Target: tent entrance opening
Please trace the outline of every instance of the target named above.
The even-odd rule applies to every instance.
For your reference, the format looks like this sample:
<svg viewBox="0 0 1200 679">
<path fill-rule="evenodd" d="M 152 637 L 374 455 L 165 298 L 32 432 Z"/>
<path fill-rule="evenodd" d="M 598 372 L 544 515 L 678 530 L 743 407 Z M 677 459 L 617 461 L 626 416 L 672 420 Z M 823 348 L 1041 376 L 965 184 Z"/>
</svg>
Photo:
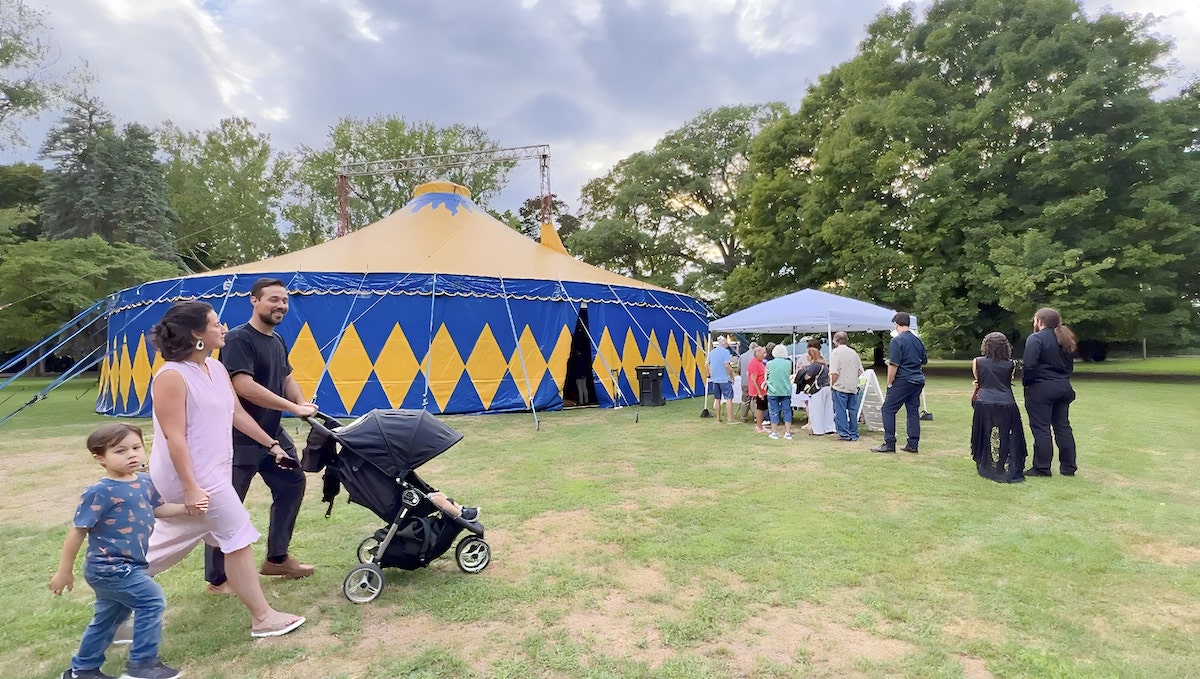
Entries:
<svg viewBox="0 0 1200 679">
<path fill-rule="evenodd" d="M 565 405 L 596 405 L 593 383 L 593 351 L 588 329 L 588 311 L 585 304 L 580 309 L 572 339 L 570 355 L 568 359 L 565 383 L 562 388 Z"/>
</svg>

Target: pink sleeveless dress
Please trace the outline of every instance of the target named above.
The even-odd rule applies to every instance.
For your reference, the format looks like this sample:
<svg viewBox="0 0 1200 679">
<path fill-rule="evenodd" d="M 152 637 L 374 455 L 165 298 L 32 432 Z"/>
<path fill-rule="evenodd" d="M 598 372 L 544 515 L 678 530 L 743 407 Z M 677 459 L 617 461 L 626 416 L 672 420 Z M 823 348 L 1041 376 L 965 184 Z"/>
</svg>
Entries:
<svg viewBox="0 0 1200 679">
<path fill-rule="evenodd" d="M 197 365 L 189 361 L 167 362 L 156 372 L 156 377 L 166 371 L 175 371 L 183 377 L 187 391 L 185 438 L 189 447 L 193 473 L 199 485 L 209 493 L 209 509 L 204 515 L 158 519 L 150 540 L 147 558 L 151 575 L 161 572 L 182 560 L 202 540 L 228 554 L 254 543 L 260 537 L 232 484 L 232 432 L 235 395 L 227 371 L 219 361 L 210 357 L 206 361 L 208 375 Z M 168 446 L 155 412 L 153 445 L 150 457 L 150 474 L 155 486 L 166 502 L 184 503 L 184 490 L 168 451 Z"/>
</svg>

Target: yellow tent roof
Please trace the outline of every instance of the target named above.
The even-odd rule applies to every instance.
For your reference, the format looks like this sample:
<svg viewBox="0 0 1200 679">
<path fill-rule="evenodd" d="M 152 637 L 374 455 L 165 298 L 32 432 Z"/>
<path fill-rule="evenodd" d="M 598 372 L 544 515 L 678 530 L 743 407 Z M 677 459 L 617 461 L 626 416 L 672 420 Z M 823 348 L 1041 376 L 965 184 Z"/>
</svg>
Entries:
<svg viewBox="0 0 1200 679">
<path fill-rule="evenodd" d="M 437 273 L 509 278 L 587 282 L 653 289 L 661 288 L 587 264 L 554 247 L 557 236 L 543 246 L 495 219 L 471 200 L 469 189 L 450 182 L 437 180 L 415 188 L 413 199 L 403 207 L 381 220 L 349 234 L 296 252 L 198 275 L 269 272 Z"/>
</svg>

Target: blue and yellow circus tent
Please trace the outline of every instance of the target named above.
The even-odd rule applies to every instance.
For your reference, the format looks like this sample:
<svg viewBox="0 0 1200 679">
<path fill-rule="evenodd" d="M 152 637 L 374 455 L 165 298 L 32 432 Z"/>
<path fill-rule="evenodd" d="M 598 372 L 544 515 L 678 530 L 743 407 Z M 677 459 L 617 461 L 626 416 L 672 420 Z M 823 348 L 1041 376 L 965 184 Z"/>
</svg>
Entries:
<svg viewBox="0 0 1200 679">
<path fill-rule="evenodd" d="M 173 302 L 185 299 L 207 300 L 230 327 L 244 323 L 250 317 L 249 289 L 262 276 L 284 280 L 291 297 L 290 312 L 277 330 L 287 342 L 296 381 L 329 415 L 357 415 L 376 408 L 415 408 L 442 414 L 560 409 L 566 392 L 573 401 L 597 403 L 603 407 L 638 402 L 638 365 L 664 365 L 663 395 L 669 400 L 702 393 L 707 309 L 695 299 L 590 266 L 571 257 L 551 229 L 539 244 L 491 217 L 470 199 L 469 190 L 445 181 L 419 186 L 411 202 L 382 220 L 353 233 L 301 251 L 209 273 L 148 283 L 117 293 L 109 309 L 106 358 L 102 363 L 97 412 L 121 416 L 150 415 L 149 382 L 162 361 L 148 341 L 147 332 Z"/>
</svg>

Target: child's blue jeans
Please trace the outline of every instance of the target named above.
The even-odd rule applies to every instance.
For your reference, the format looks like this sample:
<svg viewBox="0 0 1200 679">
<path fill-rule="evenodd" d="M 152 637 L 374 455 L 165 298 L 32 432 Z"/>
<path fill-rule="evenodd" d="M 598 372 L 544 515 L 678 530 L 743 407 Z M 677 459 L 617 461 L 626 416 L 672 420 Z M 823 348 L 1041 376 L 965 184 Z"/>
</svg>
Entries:
<svg viewBox="0 0 1200 679">
<path fill-rule="evenodd" d="M 85 572 L 85 579 L 95 592 L 94 617 L 84 632 L 77 654 L 72 659 L 72 667 L 75 671 L 98 669 L 103 665 L 106 651 L 113 639 L 118 626 L 132 614 L 134 623 L 133 640 L 129 655 L 129 665 L 136 666 L 157 660 L 161 637 L 161 626 L 166 603 L 162 589 L 148 574 L 144 567 L 128 565 L 119 573 L 101 575 Z"/>
</svg>

